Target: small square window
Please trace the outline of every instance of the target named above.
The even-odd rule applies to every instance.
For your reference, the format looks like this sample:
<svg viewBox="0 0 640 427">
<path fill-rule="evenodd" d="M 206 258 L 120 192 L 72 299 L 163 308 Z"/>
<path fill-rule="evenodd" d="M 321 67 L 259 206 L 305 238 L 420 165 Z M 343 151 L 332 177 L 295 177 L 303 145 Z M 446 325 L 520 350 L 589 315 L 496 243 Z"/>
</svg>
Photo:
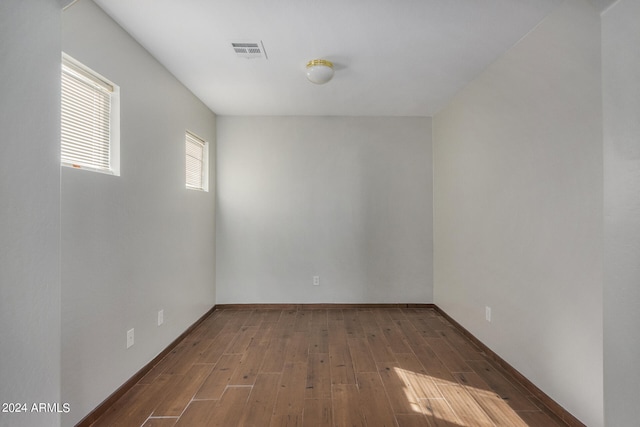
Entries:
<svg viewBox="0 0 640 427">
<path fill-rule="evenodd" d="M 186 165 L 186 188 L 204 191 L 208 191 L 208 144 L 201 138 L 187 130 L 185 141 Z"/>
<path fill-rule="evenodd" d="M 61 161 L 63 165 L 75 168 L 84 169 L 119 175 L 119 88 L 108 80 L 64 53 L 62 59 L 61 88 Z"/>
</svg>

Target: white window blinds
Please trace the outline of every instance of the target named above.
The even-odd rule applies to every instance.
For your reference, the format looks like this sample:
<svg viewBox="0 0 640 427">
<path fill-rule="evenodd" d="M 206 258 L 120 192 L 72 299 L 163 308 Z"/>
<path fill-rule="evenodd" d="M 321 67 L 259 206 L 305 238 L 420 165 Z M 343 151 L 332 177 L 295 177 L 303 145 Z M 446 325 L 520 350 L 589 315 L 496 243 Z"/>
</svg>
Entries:
<svg viewBox="0 0 640 427">
<path fill-rule="evenodd" d="M 111 103 L 114 86 L 89 70 L 63 56 L 62 69 L 61 138 L 61 160 L 63 164 L 79 168 L 86 168 L 106 172 L 111 172 L 110 152 L 111 144 Z"/>
<path fill-rule="evenodd" d="M 207 167 L 206 142 L 197 136 L 187 131 L 186 136 L 185 150 L 186 154 L 186 188 L 195 189 L 207 191 L 206 179 L 207 177 Z"/>
</svg>

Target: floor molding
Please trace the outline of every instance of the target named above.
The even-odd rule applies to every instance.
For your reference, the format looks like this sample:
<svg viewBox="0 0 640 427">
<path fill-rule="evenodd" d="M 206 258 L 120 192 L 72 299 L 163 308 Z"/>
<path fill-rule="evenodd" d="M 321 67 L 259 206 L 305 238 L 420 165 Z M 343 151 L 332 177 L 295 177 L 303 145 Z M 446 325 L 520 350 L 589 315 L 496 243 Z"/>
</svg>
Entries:
<svg viewBox="0 0 640 427">
<path fill-rule="evenodd" d="M 477 346 L 486 354 L 488 358 L 497 364 L 506 371 L 530 393 L 535 397 L 550 411 L 564 422 L 570 427 L 587 427 L 583 423 L 551 398 L 540 389 L 516 369 L 498 355 L 439 307 L 434 305 L 435 310 L 439 313 L 446 319 L 467 338 L 473 342 Z"/>
<path fill-rule="evenodd" d="M 172 350 L 191 332 L 215 310 L 232 309 L 237 310 L 274 309 L 295 310 L 322 309 L 359 309 L 382 308 L 428 308 L 435 309 L 466 337 L 486 353 L 487 357 L 504 369 L 535 397 L 551 412 L 558 417 L 570 427 L 586 427 L 583 423 L 547 395 L 523 375 L 483 343 L 470 332 L 435 304 L 393 303 L 388 304 L 382 303 L 366 304 L 348 303 L 344 304 L 334 303 L 323 303 L 319 304 L 216 304 L 152 360 L 135 374 L 77 424 L 76 427 L 88 427 L 107 411 L 110 407 L 130 389 L 166 355 Z"/>
<path fill-rule="evenodd" d="M 216 309 L 220 310 L 224 309 L 245 310 L 265 309 L 282 310 L 294 310 L 325 309 L 359 309 L 382 308 L 435 308 L 435 305 L 426 303 L 422 304 L 406 303 L 305 303 L 303 304 L 217 304 Z"/>
<path fill-rule="evenodd" d="M 179 336 L 175 339 L 162 351 L 128 380 L 81 420 L 75 427 L 88 427 L 104 414 L 110 407 L 137 383 L 158 363 L 184 339 L 189 334 L 218 308 L 214 305 L 211 309 L 206 312 Z"/>
</svg>

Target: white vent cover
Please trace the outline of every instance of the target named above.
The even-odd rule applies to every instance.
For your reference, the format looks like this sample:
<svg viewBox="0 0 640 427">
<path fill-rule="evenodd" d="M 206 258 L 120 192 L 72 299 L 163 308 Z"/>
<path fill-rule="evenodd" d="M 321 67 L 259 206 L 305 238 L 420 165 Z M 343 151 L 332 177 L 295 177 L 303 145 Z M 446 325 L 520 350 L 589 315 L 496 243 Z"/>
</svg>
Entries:
<svg viewBox="0 0 640 427">
<path fill-rule="evenodd" d="M 249 59 L 256 58 L 261 58 L 268 59 L 263 45 L 261 41 L 257 42 L 232 42 L 231 44 L 237 56 L 243 58 Z"/>
</svg>

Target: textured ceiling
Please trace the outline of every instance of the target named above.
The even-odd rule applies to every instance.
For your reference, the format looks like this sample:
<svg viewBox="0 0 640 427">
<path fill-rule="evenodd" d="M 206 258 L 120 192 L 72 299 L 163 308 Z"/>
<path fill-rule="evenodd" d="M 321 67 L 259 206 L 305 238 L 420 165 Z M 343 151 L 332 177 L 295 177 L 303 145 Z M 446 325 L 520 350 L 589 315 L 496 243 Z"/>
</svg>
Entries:
<svg viewBox="0 0 640 427">
<path fill-rule="evenodd" d="M 203 0 L 94 0 L 102 8 L 152 54 L 215 113 L 222 115 L 332 115 L 355 116 L 431 116 L 441 108 L 462 88 L 539 23 L 561 0 Z M 304 72 L 308 59 L 327 58 L 336 64 L 335 78 L 325 86 L 313 85 L 306 80 Z M 262 41 L 268 59 L 237 58 L 230 44 L 237 41 Z"/>
</svg>

